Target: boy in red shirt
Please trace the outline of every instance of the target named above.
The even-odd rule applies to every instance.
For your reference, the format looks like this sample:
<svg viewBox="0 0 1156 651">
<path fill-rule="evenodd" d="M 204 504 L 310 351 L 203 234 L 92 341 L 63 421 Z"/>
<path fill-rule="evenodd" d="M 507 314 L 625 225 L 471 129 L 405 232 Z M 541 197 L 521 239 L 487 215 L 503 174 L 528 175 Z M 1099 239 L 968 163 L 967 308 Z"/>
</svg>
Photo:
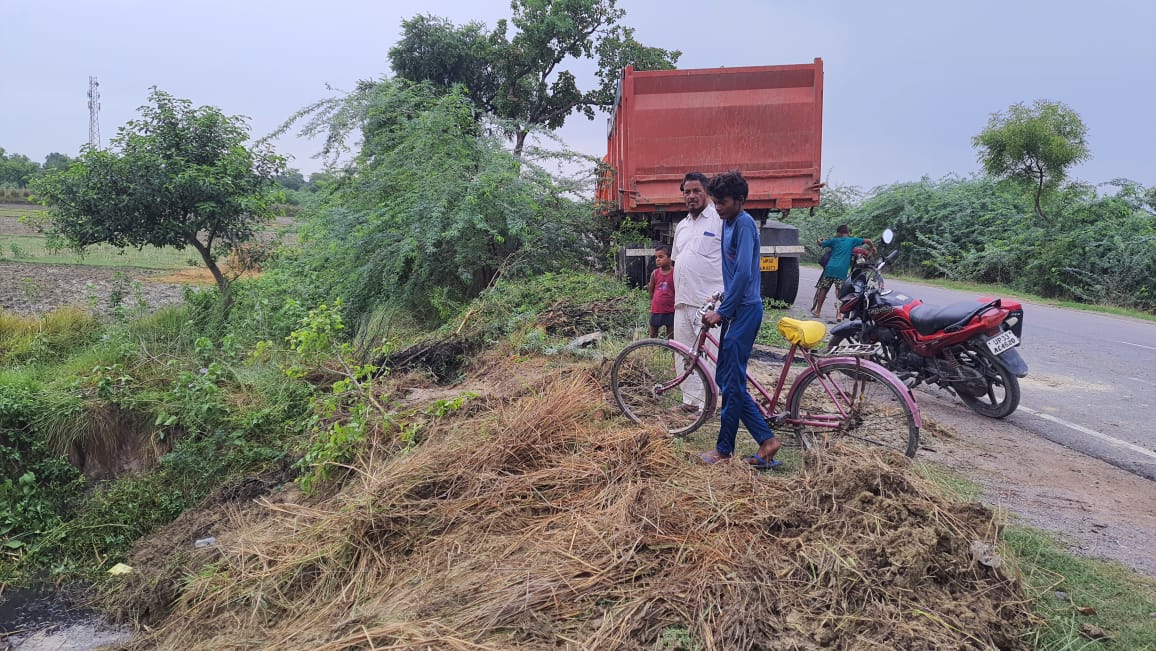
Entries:
<svg viewBox="0 0 1156 651">
<path fill-rule="evenodd" d="M 650 278 L 648 289 L 651 299 L 649 336 L 653 338 L 658 336 L 659 327 L 665 326 L 665 338 L 673 338 L 673 331 L 675 307 L 675 294 L 673 266 L 670 256 L 670 247 L 666 245 L 657 245 L 655 252 L 655 262 L 657 266 Z"/>
</svg>

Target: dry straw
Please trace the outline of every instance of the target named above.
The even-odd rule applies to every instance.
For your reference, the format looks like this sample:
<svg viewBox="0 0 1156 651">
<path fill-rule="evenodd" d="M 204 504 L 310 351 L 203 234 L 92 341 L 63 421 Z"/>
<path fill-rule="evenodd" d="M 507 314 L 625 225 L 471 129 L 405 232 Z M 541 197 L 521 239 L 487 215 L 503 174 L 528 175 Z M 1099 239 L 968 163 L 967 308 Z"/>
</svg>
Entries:
<svg viewBox="0 0 1156 651">
<path fill-rule="evenodd" d="M 550 382 L 490 413 L 446 419 L 419 450 L 363 463 L 357 484 L 315 505 L 266 502 L 259 518 L 246 511 L 212 551 L 218 557 L 188 581 L 167 619 L 134 643 L 137 648 L 195 649 L 652 649 L 681 638 L 689 649 L 1017 649 L 1030 616 L 1018 581 L 972 562 L 967 549 L 973 540 L 996 541 L 998 534 L 990 513 L 979 505 L 946 502 L 898 457 L 884 457 L 855 448 L 827 453 L 795 476 L 760 474 L 740 465 L 695 466 L 674 442 L 658 433 L 605 417 L 602 391 L 587 376 L 577 373 Z"/>
</svg>

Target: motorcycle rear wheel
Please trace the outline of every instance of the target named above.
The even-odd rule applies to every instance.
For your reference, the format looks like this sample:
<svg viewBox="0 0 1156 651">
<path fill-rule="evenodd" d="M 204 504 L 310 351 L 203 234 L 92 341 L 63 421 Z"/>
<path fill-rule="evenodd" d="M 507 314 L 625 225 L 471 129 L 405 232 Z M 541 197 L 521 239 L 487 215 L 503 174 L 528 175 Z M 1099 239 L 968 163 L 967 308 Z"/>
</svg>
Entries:
<svg viewBox="0 0 1156 651">
<path fill-rule="evenodd" d="M 975 412 L 988 417 L 1000 419 L 1007 417 L 1018 408 L 1021 393 L 1018 378 L 1007 369 L 998 359 L 985 349 L 968 345 L 956 350 L 956 356 L 961 364 L 978 370 L 984 377 L 984 387 L 979 387 L 977 382 L 952 382 L 952 388 L 964 403 Z"/>
</svg>

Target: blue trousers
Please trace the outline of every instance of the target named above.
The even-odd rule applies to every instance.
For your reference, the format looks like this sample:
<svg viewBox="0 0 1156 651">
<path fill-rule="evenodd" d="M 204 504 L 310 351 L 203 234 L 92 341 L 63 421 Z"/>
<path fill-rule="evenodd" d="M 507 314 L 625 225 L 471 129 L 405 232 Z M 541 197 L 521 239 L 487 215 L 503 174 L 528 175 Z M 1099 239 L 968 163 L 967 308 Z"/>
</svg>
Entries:
<svg viewBox="0 0 1156 651">
<path fill-rule="evenodd" d="M 761 324 L 764 312 L 761 302 L 740 306 L 735 316 L 729 323 L 724 322 L 720 342 L 716 372 L 716 381 L 720 389 L 722 400 L 721 425 L 716 444 L 716 450 L 720 455 L 729 456 L 733 454 L 740 420 L 759 445 L 775 436 L 762 416 L 754 400 L 747 391 L 746 372 L 752 348 Z"/>
</svg>

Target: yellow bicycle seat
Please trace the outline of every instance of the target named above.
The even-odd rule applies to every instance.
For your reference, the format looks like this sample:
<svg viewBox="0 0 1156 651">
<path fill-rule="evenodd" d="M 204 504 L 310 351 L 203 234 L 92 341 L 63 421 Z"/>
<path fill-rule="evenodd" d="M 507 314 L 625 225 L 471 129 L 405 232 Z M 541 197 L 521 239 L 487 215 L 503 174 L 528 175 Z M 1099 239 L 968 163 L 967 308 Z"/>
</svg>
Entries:
<svg viewBox="0 0 1156 651">
<path fill-rule="evenodd" d="M 801 320 L 783 316 L 778 322 L 778 330 L 790 343 L 799 345 L 808 349 L 812 349 L 822 343 L 827 331 L 825 324 L 819 321 Z"/>
</svg>

